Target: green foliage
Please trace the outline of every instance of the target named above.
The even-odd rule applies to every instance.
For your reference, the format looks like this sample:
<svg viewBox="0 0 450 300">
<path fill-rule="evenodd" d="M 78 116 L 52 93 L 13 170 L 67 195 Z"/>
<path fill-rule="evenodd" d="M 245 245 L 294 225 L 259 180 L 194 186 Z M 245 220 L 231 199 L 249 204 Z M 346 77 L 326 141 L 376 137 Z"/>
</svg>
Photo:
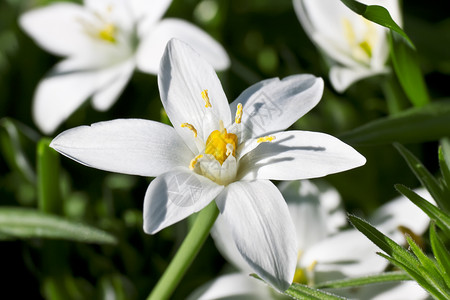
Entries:
<svg viewBox="0 0 450 300">
<path fill-rule="evenodd" d="M 390 49 L 391 57 L 395 72 L 406 94 L 414 106 L 421 107 L 430 102 L 427 89 L 423 77 L 419 64 L 417 53 L 409 44 L 405 43 L 404 39 L 395 32 L 391 32 L 389 36 Z"/>
<path fill-rule="evenodd" d="M 346 298 L 327 292 L 312 288 L 302 284 L 294 283 L 293 283 L 289 289 L 284 292 L 287 295 L 293 298 L 294 299 L 303 300 L 301 299 L 322 300 L 331 300 L 346 299 Z"/>
<path fill-rule="evenodd" d="M 34 210 L 30 209 L 15 207 L 0 207 L 0 233 L 9 239 L 14 238 L 26 239 L 35 238 L 60 239 L 87 243 L 114 244 L 117 242 L 116 238 L 112 235 L 104 231 L 88 225 L 70 221 L 66 219 Z"/>
<path fill-rule="evenodd" d="M 412 252 L 405 249 L 383 234 L 375 228 L 365 221 L 350 214 L 349 218 L 353 226 L 363 233 L 374 243 L 384 251 L 387 255 L 379 253 L 381 256 L 386 258 L 393 264 L 402 269 L 413 279 L 416 281 L 436 299 L 448 299 L 450 296 L 450 287 L 446 282 L 446 271 L 438 267 L 438 263 L 434 260 L 426 256 L 411 238 L 407 237 L 408 243 L 412 250 Z"/>
<path fill-rule="evenodd" d="M 394 115 L 378 119 L 340 135 L 341 139 L 353 145 L 367 146 L 397 142 L 402 143 L 416 143 L 436 140 L 450 135 L 450 127 L 448 125 L 450 118 L 450 101 L 446 100 L 432 103 L 420 108 L 411 108 Z"/>
<path fill-rule="evenodd" d="M 405 272 L 399 271 L 393 271 L 391 272 L 387 272 L 383 273 L 352 278 L 340 280 L 330 281 L 322 283 L 315 285 L 315 288 L 337 288 L 354 287 L 378 283 L 399 281 L 412 280 Z"/>
<path fill-rule="evenodd" d="M 408 164 L 408 165 L 424 187 L 429 191 L 431 195 L 435 200 L 440 208 L 447 212 L 450 211 L 450 204 L 448 200 L 445 196 L 444 188 L 439 182 L 412 153 L 400 144 L 396 143 L 394 145 L 403 157 Z"/>
</svg>

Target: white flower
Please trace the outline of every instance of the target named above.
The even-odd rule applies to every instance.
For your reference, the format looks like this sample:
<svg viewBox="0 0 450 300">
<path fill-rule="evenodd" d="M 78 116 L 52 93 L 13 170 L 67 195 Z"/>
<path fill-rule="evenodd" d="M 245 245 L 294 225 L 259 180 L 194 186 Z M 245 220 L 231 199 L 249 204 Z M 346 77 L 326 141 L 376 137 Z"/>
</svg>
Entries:
<svg viewBox="0 0 450 300">
<path fill-rule="evenodd" d="M 92 96 L 92 103 L 95 109 L 105 111 L 113 105 L 130 79 L 135 68 L 148 73 L 157 74 L 161 58 L 166 44 L 170 39 L 175 37 L 189 43 L 209 61 L 218 71 L 229 67 L 229 58 L 222 46 L 199 28 L 183 20 L 169 18 L 160 20 L 172 0 L 84 0 L 84 6 L 73 3 L 56 3 L 30 11 L 21 16 L 20 25 L 42 48 L 56 55 L 67 58 L 56 65 L 51 71 L 38 85 L 34 96 L 33 117 L 38 127 L 46 134 L 51 134 L 65 120 L 87 99 Z"/>
<path fill-rule="evenodd" d="M 305 284 L 315 284 L 333 280 L 379 273 L 385 270 L 389 262 L 375 253 L 380 249 L 356 229 L 340 230 L 346 223 L 346 217 L 344 211 L 340 206 L 341 202 L 340 196 L 336 190 L 322 183 L 316 185 L 309 181 L 303 180 L 284 183 L 279 187 L 288 204 L 289 210 L 297 233 L 298 251 L 298 261 L 294 281 Z M 196 290 L 189 299 L 218 299 L 225 296 L 248 295 L 262 295 L 261 287 L 256 284 L 254 279 L 248 276 L 251 270 L 248 265 L 241 257 L 236 248 L 230 241 L 230 231 L 219 217 L 211 232 L 218 248 L 226 258 L 243 272 L 229 274 L 221 277 Z M 410 229 L 409 233 L 422 235 L 428 226 L 429 220 L 428 216 L 405 197 L 400 197 L 378 208 L 369 220 L 374 226 L 399 243 L 405 243 L 404 233 L 397 228 Z M 368 299 L 389 300 L 408 299 L 427 299 L 427 294 L 416 282 L 403 282 L 369 285 L 357 288 L 332 290 L 333 292 L 354 299 Z M 430 194 L 423 189 L 418 191 L 421 196 L 427 199 L 431 199 Z M 231 287 L 239 281 L 241 289 L 234 291 Z M 266 291 L 268 296 L 260 299 L 274 299 L 272 295 Z"/>
<path fill-rule="evenodd" d="M 385 64 L 388 57 L 389 49 L 387 38 L 387 29 L 366 19 L 352 11 L 339 0 L 293 0 L 294 7 L 298 17 L 305 31 L 310 38 L 331 62 L 331 67 L 329 75 L 331 83 L 338 92 L 343 92 L 353 83 L 364 78 L 379 74 L 386 73 L 388 69 Z M 362 3 L 369 5 L 379 5 L 385 7 L 397 24 L 402 25 L 398 0 L 363 0 Z"/>
<path fill-rule="evenodd" d="M 287 206 L 280 192 L 269 180 L 288 180 L 323 176 L 360 166 L 365 163 L 365 158 L 349 146 L 327 134 L 302 131 L 280 132 L 288 127 L 318 103 L 323 90 L 323 80 L 310 75 L 297 75 L 280 80 L 276 78 L 266 80 L 249 87 L 230 106 L 213 68 L 190 47 L 181 41 L 171 40 L 168 44 L 162 60 L 158 81 L 163 105 L 174 127 L 151 121 L 134 119 L 109 121 L 75 128 L 64 132 L 54 139 L 51 146 L 61 153 L 86 165 L 104 170 L 146 176 L 157 176 L 151 183 L 145 196 L 144 207 L 144 231 L 152 234 L 202 209 L 214 199 L 221 213 L 221 218 L 231 231 L 234 244 L 255 272 L 282 291 L 289 286 L 293 278 L 297 256 L 294 227 L 289 215 Z"/>
</svg>

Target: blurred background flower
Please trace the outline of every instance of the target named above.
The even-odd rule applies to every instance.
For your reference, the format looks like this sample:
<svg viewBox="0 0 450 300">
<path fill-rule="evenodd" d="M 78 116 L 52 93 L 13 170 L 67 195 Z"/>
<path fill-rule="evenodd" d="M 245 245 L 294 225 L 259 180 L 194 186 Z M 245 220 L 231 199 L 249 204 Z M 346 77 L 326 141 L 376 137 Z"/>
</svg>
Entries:
<svg viewBox="0 0 450 300">
<path fill-rule="evenodd" d="M 141 0 L 123 1 L 115 0 L 85 0 L 83 6 L 73 3 L 56 3 L 32 10 L 22 15 L 20 19 L 20 25 L 42 48 L 56 55 L 68 57 L 53 68 L 38 85 L 34 96 L 33 117 L 38 127 L 46 134 L 50 134 L 88 98 L 92 96 L 93 108 L 103 111 L 109 109 L 117 99 L 131 77 L 135 67 L 144 72 L 157 74 L 161 57 L 168 40 L 175 37 L 188 42 L 219 70 L 226 69 L 229 65 L 229 58 L 222 46 L 201 29 L 185 21 L 178 19 L 160 19 L 170 4 L 170 0 L 149 1 Z"/>
</svg>

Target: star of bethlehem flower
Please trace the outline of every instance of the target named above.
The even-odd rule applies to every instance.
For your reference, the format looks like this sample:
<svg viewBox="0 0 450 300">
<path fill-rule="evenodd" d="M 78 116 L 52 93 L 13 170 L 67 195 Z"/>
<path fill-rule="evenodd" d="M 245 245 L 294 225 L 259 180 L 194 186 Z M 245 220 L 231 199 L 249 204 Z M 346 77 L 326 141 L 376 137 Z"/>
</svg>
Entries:
<svg viewBox="0 0 450 300">
<path fill-rule="evenodd" d="M 340 195 L 335 189 L 324 182 L 314 183 L 308 180 L 283 182 L 279 187 L 288 206 L 296 231 L 298 255 L 297 267 L 294 277 L 294 282 L 311 285 L 330 281 L 379 273 L 385 270 L 389 262 L 376 254 L 380 249 L 356 229 L 341 229 L 347 224 L 345 212 L 342 208 Z M 241 256 L 233 243 L 231 233 L 226 223 L 219 217 L 211 232 L 218 248 L 227 260 L 242 271 L 223 275 L 199 288 L 187 299 L 209 300 L 240 296 L 252 297 L 256 299 L 278 299 L 279 295 L 272 293 L 266 286 L 250 276 L 252 269 Z M 402 196 L 391 201 L 376 210 L 369 220 L 375 226 L 398 243 L 405 244 L 404 232 L 418 238 L 428 229 L 429 217 L 406 198 Z M 413 281 L 370 285 L 348 289 L 336 289 L 331 292 L 353 299 L 367 299 L 388 300 L 404 299 L 413 300 L 426 299 L 429 294 Z M 416 190 L 425 199 L 432 199 L 429 193 L 424 189 Z"/>
<path fill-rule="evenodd" d="M 53 54 L 65 57 L 63 61 L 57 64 L 39 83 L 36 89 L 33 102 L 33 117 L 38 127 L 46 134 L 51 134 L 65 120 L 87 99 L 91 97 L 94 108 L 101 111 L 109 109 L 121 94 L 136 67 L 141 71 L 152 74 L 157 74 L 161 58 L 167 42 L 172 38 L 176 37 L 189 43 L 209 61 L 218 70 L 226 69 L 229 65 L 229 58 L 222 46 L 206 33 L 197 27 L 183 20 L 171 18 L 161 19 L 172 0 L 84 0 L 84 6 L 69 2 L 55 3 L 27 12 L 20 17 L 20 25 L 41 47 Z"/>
<path fill-rule="evenodd" d="M 280 192 L 269 180 L 288 180 L 317 177 L 358 167 L 365 163 L 365 158 L 351 147 L 327 134 L 303 131 L 283 131 L 318 103 L 323 91 L 323 81 L 311 75 L 296 75 L 282 79 L 274 78 L 262 81 L 248 88 L 233 102 L 229 104 L 214 69 L 189 46 L 183 42 L 173 39 L 168 44 L 162 59 L 158 81 L 162 102 L 173 127 L 152 121 L 133 119 L 122 119 L 82 126 L 63 132 L 52 141 L 51 146 L 61 153 L 86 165 L 105 170 L 122 173 L 156 177 L 149 186 L 144 199 L 144 231 L 152 234 L 201 210 L 215 199 L 222 218 L 232 232 L 234 244 L 256 273 L 281 291 L 287 289 L 294 275 L 297 256 L 294 227 L 285 202 Z"/>
<path fill-rule="evenodd" d="M 364 78 L 388 72 L 389 70 L 385 65 L 389 51 L 387 36 L 388 30 L 380 25 L 371 22 L 353 12 L 339 0 L 293 0 L 294 8 L 302 26 L 306 33 L 330 62 L 331 66 L 329 76 L 331 83 L 338 92 L 342 92 L 355 82 Z M 387 9 L 395 22 L 401 26 L 401 18 L 398 0 L 363 0 L 362 3 L 369 5 L 380 5 Z"/>
</svg>

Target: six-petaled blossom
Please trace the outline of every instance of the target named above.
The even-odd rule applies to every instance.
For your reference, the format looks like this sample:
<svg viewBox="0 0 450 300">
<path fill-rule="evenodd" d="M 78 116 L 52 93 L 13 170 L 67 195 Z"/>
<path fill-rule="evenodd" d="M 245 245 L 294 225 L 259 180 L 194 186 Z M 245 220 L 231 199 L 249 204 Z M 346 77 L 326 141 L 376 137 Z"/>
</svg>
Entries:
<svg viewBox="0 0 450 300">
<path fill-rule="evenodd" d="M 40 81 L 35 91 L 33 107 L 33 117 L 38 127 L 45 133 L 50 134 L 78 108 L 87 98 L 92 97 L 93 108 L 103 111 L 109 109 L 117 99 L 132 75 L 135 68 L 147 73 L 157 74 L 161 58 L 167 42 L 172 38 L 176 37 L 189 43 L 220 71 L 229 66 L 229 58 L 222 46 L 206 33 L 197 27 L 183 20 L 170 18 L 160 20 L 172 0 L 84 0 L 84 6 L 73 3 L 56 3 L 30 11 L 21 16 L 20 25 L 41 47 L 55 55 L 67 57 L 52 69 L 48 75 Z"/>
<path fill-rule="evenodd" d="M 335 189 L 323 182 L 314 183 L 309 180 L 282 183 L 279 187 L 288 205 L 290 214 L 295 226 L 297 239 L 298 259 L 294 282 L 311 285 L 323 283 L 328 281 L 369 275 L 384 272 L 389 262 L 376 254 L 380 249 L 361 233 L 355 229 L 341 229 L 347 224 L 345 212 L 342 208 L 340 195 Z M 198 289 L 188 298 L 206 300 L 243 296 L 258 299 L 277 299 L 270 291 L 249 275 L 253 270 L 242 258 L 235 246 L 231 243 L 232 237 L 228 226 L 219 217 L 211 232 L 218 248 L 227 260 L 242 271 L 221 276 Z M 401 245 L 406 242 L 404 234 L 407 233 L 420 241 L 420 237 L 428 227 L 429 217 L 420 209 L 404 197 L 399 197 L 380 207 L 369 219 L 370 223 Z M 388 283 L 362 286 L 357 288 L 332 290 L 335 293 L 353 299 L 376 299 L 381 300 L 410 299 L 418 300 L 427 298 L 428 294 L 415 281 L 398 283 L 392 282 Z M 430 194 L 423 189 L 415 191 L 425 198 L 431 199 Z"/>
<path fill-rule="evenodd" d="M 88 166 L 110 171 L 156 177 L 149 186 L 144 199 L 144 231 L 152 234 L 202 209 L 215 199 L 221 218 L 232 233 L 232 241 L 244 259 L 258 275 L 280 290 L 288 288 L 294 276 L 297 254 L 294 225 L 290 217 L 287 205 L 278 189 L 269 180 L 289 180 L 318 177 L 362 166 L 366 159 L 351 147 L 327 134 L 303 131 L 283 131 L 317 104 L 323 92 L 323 81 L 311 75 L 297 75 L 282 79 L 274 78 L 260 82 L 248 88 L 230 105 L 213 67 L 189 46 L 183 42 L 174 39 L 169 42 L 162 59 L 158 81 L 162 102 L 173 127 L 152 121 L 133 119 L 122 119 L 82 126 L 63 132 L 53 140 L 51 146 L 61 153 Z"/>
<path fill-rule="evenodd" d="M 305 32 L 331 63 L 329 77 L 332 85 L 339 92 L 343 92 L 353 83 L 364 78 L 388 72 L 390 70 L 385 66 L 388 56 L 389 48 L 387 40 L 387 29 L 366 19 L 352 11 L 339 0 L 293 0 L 294 8 Z M 381 5 L 387 9 L 395 22 L 400 25 L 401 19 L 398 0 L 366 0 L 359 1 L 369 5 Z"/>
</svg>

